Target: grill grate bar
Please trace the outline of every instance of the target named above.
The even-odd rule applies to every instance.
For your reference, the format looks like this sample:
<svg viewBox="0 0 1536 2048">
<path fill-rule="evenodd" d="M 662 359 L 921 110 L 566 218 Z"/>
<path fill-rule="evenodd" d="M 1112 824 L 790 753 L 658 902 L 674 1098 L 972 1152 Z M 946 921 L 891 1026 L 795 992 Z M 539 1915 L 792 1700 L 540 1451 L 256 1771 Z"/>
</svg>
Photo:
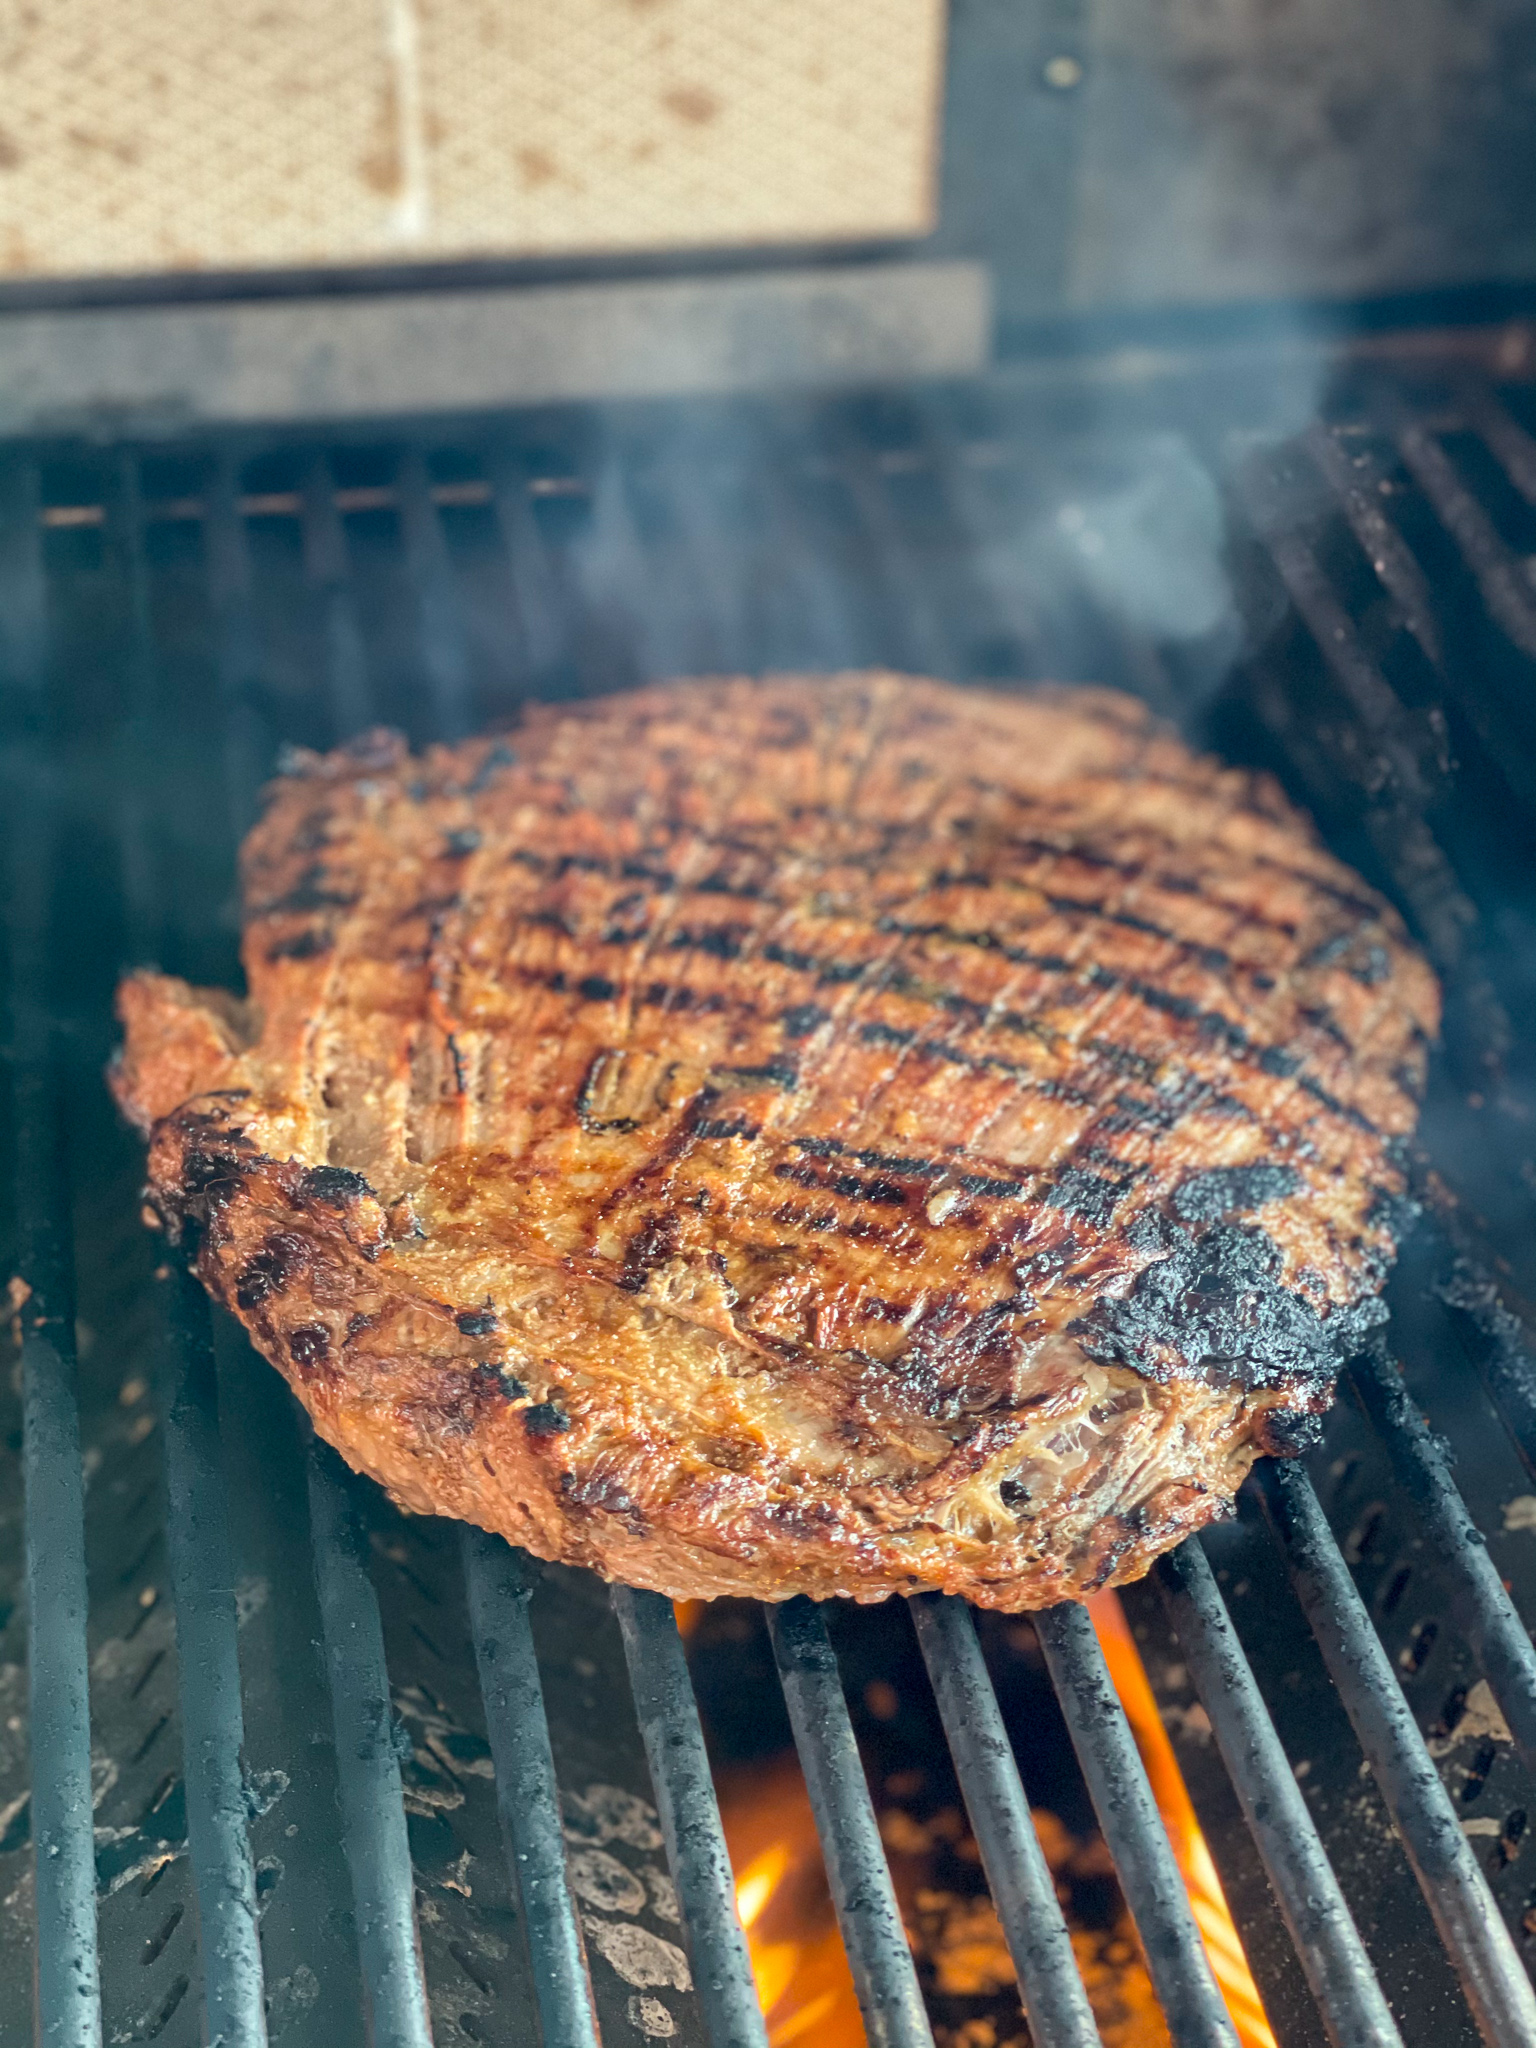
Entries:
<svg viewBox="0 0 1536 2048">
<path fill-rule="evenodd" d="M 1536 659 L 1536 601 L 1517 558 L 1501 537 L 1487 511 L 1462 480 L 1449 454 L 1428 428 L 1416 421 L 1400 425 L 1395 437 L 1402 458 L 1460 550 L 1488 610 L 1517 648 Z"/>
<path fill-rule="evenodd" d="M 209 1307 L 203 1288 L 178 1260 L 164 1284 L 168 1299 L 162 1399 L 167 1502 L 167 1540 L 176 1617 L 177 1655 L 184 1730 L 184 1768 L 190 1853 L 196 1880 L 208 2034 L 231 2048 L 263 2048 L 267 2038 L 254 1874 L 241 1763 L 244 1734 L 232 1568 L 225 1511 Z"/>
<path fill-rule="evenodd" d="M 995 1905 L 1016 1970 L 1033 2037 L 1052 2048 L 1098 2048 L 1099 2032 L 1076 1962 L 1055 1886 L 1036 1835 L 1020 1776 L 968 1608 L 956 1596 L 932 1595 L 913 1598 L 909 1605 Z"/>
<path fill-rule="evenodd" d="M 822 1848 L 832 1894 L 871 2048 L 933 2048 L 933 2038 L 905 1935 L 825 1621 L 814 1603 L 802 1597 L 764 1610 Z"/>
<path fill-rule="evenodd" d="M 519 633 L 524 669 L 532 679 L 546 678 L 562 654 L 560 591 L 533 513 L 530 491 L 530 473 L 514 448 L 502 442 L 492 450 L 490 460 L 492 500 L 503 541 L 512 605 Z"/>
<path fill-rule="evenodd" d="M 1527 1767 L 1536 1772 L 1536 1653 L 1490 1558 L 1484 1540 L 1455 1483 L 1449 1458 L 1414 1406 L 1399 1369 L 1382 1346 L 1368 1351 L 1351 1363 L 1351 1378 L 1374 1425 L 1387 1447 L 1397 1479 L 1415 1503 L 1441 1557 L 1463 1583 L 1455 1618 L 1483 1669 Z"/>
<path fill-rule="evenodd" d="M 86 1624 L 88 1604 L 84 1533 L 84 1498 L 75 1352 L 74 1292 L 69 1203 L 56 1075 L 41 1024 L 22 1018 L 15 1078 L 15 1103 L 20 1275 L 32 1292 L 21 1310 L 26 1585 L 28 1613 L 31 1822 L 36 1878 L 36 1990 L 39 2037 L 53 2048 L 101 2048 Z"/>
<path fill-rule="evenodd" d="M 498 1807 L 514 1879 L 522 1902 L 542 2030 L 547 2048 L 597 2048 L 598 2031 L 582 1939 L 568 1882 L 558 1792 L 542 1686 L 529 1617 L 531 1590 L 527 1563 L 502 1540 L 466 1526 L 461 1541 L 474 1644 L 495 1773 Z"/>
<path fill-rule="evenodd" d="M 1504 1302 L 1497 1281 L 1473 1253 L 1467 1234 L 1455 1216 L 1436 1204 L 1436 1222 L 1444 1232 L 1452 1255 L 1449 1272 L 1436 1291 L 1455 1321 L 1463 1348 L 1471 1359 L 1506 1434 L 1531 1478 L 1536 1481 L 1536 1361 L 1526 1332 Z M 1434 1200 L 1433 1189 L 1419 1178 L 1414 1190 L 1427 1205 Z"/>
<path fill-rule="evenodd" d="M 471 730 L 470 675 L 463 620 L 446 543 L 421 449 L 413 445 L 402 458 L 397 477 L 398 509 L 407 573 L 414 587 L 418 609 L 418 639 L 435 709 L 435 738 L 448 743 L 462 738 Z"/>
<path fill-rule="evenodd" d="M 1428 659 L 1438 668 L 1443 662 L 1443 647 L 1427 577 L 1408 544 L 1382 508 L 1386 478 L 1381 465 L 1368 447 L 1361 442 L 1346 448 L 1338 434 L 1319 422 L 1309 429 L 1305 441 L 1308 454 L 1334 492 L 1359 543 L 1380 579 L 1399 607 L 1404 623 Z"/>
<path fill-rule="evenodd" d="M 1334 2048 L 1400 2048 L 1401 2039 L 1232 1624 L 1202 1547 L 1191 1539 L 1154 1567 L 1159 1589 L 1229 1776 Z"/>
<path fill-rule="evenodd" d="M 15 462 L 0 467 L 0 590 L 5 594 L 0 613 L 0 678 L 29 695 L 36 690 L 45 666 L 47 639 L 47 592 L 39 517 L 39 476 L 35 463 Z"/>
<path fill-rule="evenodd" d="M 1302 1606 L 1459 1977 L 1480 2031 L 1492 2048 L 1527 2048 L 1536 2037 L 1536 1996 L 1459 1823 L 1304 1470 L 1272 1463 L 1257 1469 L 1260 1496 L 1284 1546 L 1287 1564 Z"/>
<path fill-rule="evenodd" d="M 302 494 L 302 526 L 305 578 L 323 608 L 327 687 L 335 736 L 340 739 L 367 724 L 372 710 L 364 647 L 349 574 L 348 545 L 337 491 L 328 458 L 318 451 L 306 466 Z"/>
<path fill-rule="evenodd" d="M 1067 1603 L 1034 1615 L 1035 1627 L 1100 1824 L 1145 1951 L 1149 1972 L 1173 2037 L 1184 2048 L 1237 2048 L 1237 2037 L 1207 1961 L 1184 1886 L 1123 1709 L 1117 1695 L 1086 1608 Z"/>
<path fill-rule="evenodd" d="M 308 1483 L 316 1588 L 322 1617 L 333 1711 L 345 1850 L 353 1888 L 360 1958 L 369 1999 L 373 2048 L 431 2048 L 431 2035 L 414 1912 L 414 1885 L 379 1610 L 340 1462 L 318 1439 L 310 1439 Z"/>
<path fill-rule="evenodd" d="M 263 670 L 262 640 L 256 612 L 250 548 L 240 504 L 238 462 L 232 449 L 219 450 L 208 486 L 205 537 L 208 600 L 213 617 L 216 678 L 223 709 L 221 725 L 225 777 L 232 835 L 241 839 L 255 816 L 259 790 L 271 758 L 270 737 L 257 707 Z"/>
<path fill-rule="evenodd" d="M 734 1882 L 685 1653 L 671 1603 L 656 1593 L 615 1587 L 611 1599 L 620 1624 L 645 1749 L 688 1942 L 696 1986 L 713 2048 L 766 2048 L 767 2035 L 758 2002 L 746 1944 L 735 1907 Z"/>
<path fill-rule="evenodd" d="M 1510 412 L 1491 387 L 1470 383 L 1461 388 L 1460 400 L 1468 424 L 1475 429 L 1501 466 L 1509 480 L 1529 503 L 1536 507 L 1536 440 Z"/>
<path fill-rule="evenodd" d="M 1273 498 L 1273 482 L 1260 461 L 1239 464 L 1238 480 L 1245 506 L 1288 592 L 1319 647 L 1355 715 L 1390 764 L 1393 780 L 1402 797 L 1424 803 L 1438 793 L 1438 778 L 1427 771 L 1424 750 L 1396 693 L 1364 647 L 1355 623 L 1304 534 Z"/>
</svg>

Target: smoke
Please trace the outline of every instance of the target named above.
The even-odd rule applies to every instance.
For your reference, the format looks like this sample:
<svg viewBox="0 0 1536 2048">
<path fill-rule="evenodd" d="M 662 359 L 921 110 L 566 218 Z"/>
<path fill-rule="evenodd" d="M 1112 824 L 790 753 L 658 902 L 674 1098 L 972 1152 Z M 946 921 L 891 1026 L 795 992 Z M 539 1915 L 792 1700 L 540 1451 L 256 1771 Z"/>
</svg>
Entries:
<svg viewBox="0 0 1536 2048">
<path fill-rule="evenodd" d="M 1234 618 L 1232 590 L 1224 562 L 1225 515 L 1215 481 L 1184 440 L 1170 432 L 1149 435 L 1125 447 L 1126 481 L 1105 491 L 1068 496 L 1055 510 L 1051 523 L 1066 573 L 1074 575 L 1102 610 L 1120 620 L 1129 631 L 1167 643 L 1201 638 Z M 1044 553 L 1050 553 L 1049 537 L 1041 536 Z"/>
</svg>

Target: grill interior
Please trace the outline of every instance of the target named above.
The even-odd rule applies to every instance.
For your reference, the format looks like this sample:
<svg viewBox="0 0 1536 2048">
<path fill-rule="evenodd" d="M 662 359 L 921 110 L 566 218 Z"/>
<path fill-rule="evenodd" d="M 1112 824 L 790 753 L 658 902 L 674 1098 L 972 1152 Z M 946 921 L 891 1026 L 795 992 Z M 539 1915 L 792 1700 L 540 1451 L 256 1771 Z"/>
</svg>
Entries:
<svg viewBox="0 0 1536 2048">
<path fill-rule="evenodd" d="M 1278 2037 L 1286 2043 L 1536 2041 L 1527 1963 L 1536 1942 L 1536 1659 L 1519 1613 L 1536 1613 L 1536 1375 L 1517 1316 L 1531 1272 L 1533 903 L 1536 820 L 1536 345 L 1522 328 L 1316 363 L 1145 359 L 852 397 L 592 408 L 321 436 L 11 445 L 0 464 L 4 829 L 11 1010 L 14 1333 L 0 1530 L 0 2039 L 26 2039 L 35 1967 L 42 2037 L 79 2044 L 108 2041 L 589 2043 L 761 2041 L 681 1643 L 666 1603 L 518 1561 L 502 1544 L 398 1515 L 306 1436 L 283 1386 L 175 1272 L 137 1218 L 138 1153 L 101 1089 L 117 970 L 143 960 L 207 983 L 237 978 L 233 851 L 284 744 L 327 745 L 380 721 L 423 743 L 513 716 L 518 702 L 696 671 L 886 664 L 964 679 L 1089 679 L 1128 687 L 1229 756 L 1275 767 L 1348 857 L 1395 897 L 1448 983 L 1449 1024 L 1424 1123 L 1423 1210 L 1392 1286 L 1391 1347 L 1356 1362 L 1318 1452 L 1249 1486 L 1239 1518 L 1172 1558 L 1126 1601 Z M 877 1835 L 835 1653 L 851 1619 L 795 1602 L 769 1625 L 872 2043 L 933 2039 Z M 971 1619 L 957 1605 L 921 1601 L 911 1616 L 1039 2044 L 1095 2040 Z M 1134 1749 L 1083 1612 L 1061 1608 L 1036 1631 L 1177 2041 L 1231 2041 Z"/>
</svg>

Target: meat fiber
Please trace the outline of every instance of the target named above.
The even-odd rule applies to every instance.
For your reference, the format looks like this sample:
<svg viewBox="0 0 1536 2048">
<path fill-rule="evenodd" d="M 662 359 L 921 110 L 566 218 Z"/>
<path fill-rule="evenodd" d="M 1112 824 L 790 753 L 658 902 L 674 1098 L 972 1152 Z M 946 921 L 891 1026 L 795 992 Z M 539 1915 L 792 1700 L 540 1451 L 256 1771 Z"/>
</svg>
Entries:
<svg viewBox="0 0 1536 2048">
<path fill-rule="evenodd" d="M 411 1510 L 465 1517 L 537 1552 L 673 1595 L 883 1595 L 939 1587 L 1000 1608 L 1032 1608 L 1133 1578 L 1186 1533 L 1224 1514 L 1255 1456 L 1305 1444 L 1347 1353 L 1382 1314 L 1377 1298 L 1405 1207 L 1402 1157 L 1439 1012 L 1436 986 L 1391 909 L 1327 852 L 1270 780 L 1196 757 L 1128 698 L 1093 689 L 994 694 L 881 674 L 692 682 L 529 712 L 519 730 L 414 756 L 390 733 L 290 765 L 244 850 L 246 1000 L 143 973 L 124 981 L 117 1099 L 149 1136 L 151 1200 L 334 1446 Z"/>
</svg>

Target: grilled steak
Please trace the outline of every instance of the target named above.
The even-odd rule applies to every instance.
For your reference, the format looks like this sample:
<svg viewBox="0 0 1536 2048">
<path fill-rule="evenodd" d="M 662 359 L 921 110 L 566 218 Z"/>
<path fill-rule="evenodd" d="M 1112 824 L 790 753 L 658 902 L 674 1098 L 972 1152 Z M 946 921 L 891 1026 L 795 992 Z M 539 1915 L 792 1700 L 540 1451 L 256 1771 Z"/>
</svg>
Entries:
<svg viewBox="0 0 1536 2048">
<path fill-rule="evenodd" d="M 117 1098 L 150 1137 L 151 1200 L 335 1446 L 410 1509 L 466 1517 L 531 1549 L 674 1595 L 884 1595 L 939 1586 L 1001 1608 L 1031 1608 L 1132 1578 L 1190 1530 L 1223 1515 L 1256 1454 L 1296 1450 L 1329 1400 L 1339 1360 L 1377 1319 L 1438 991 L 1393 912 L 1327 853 L 1270 781 L 1196 757 L 1125 697 L 1082 689 L 1002 696 L 879 674 L 687 683 L 529 713 L 518 732 L 413 756 L 388 733 L 291 764 L 245 848 L 247 1001 L 144 973 L 124 982 Z"/>
</svg>

